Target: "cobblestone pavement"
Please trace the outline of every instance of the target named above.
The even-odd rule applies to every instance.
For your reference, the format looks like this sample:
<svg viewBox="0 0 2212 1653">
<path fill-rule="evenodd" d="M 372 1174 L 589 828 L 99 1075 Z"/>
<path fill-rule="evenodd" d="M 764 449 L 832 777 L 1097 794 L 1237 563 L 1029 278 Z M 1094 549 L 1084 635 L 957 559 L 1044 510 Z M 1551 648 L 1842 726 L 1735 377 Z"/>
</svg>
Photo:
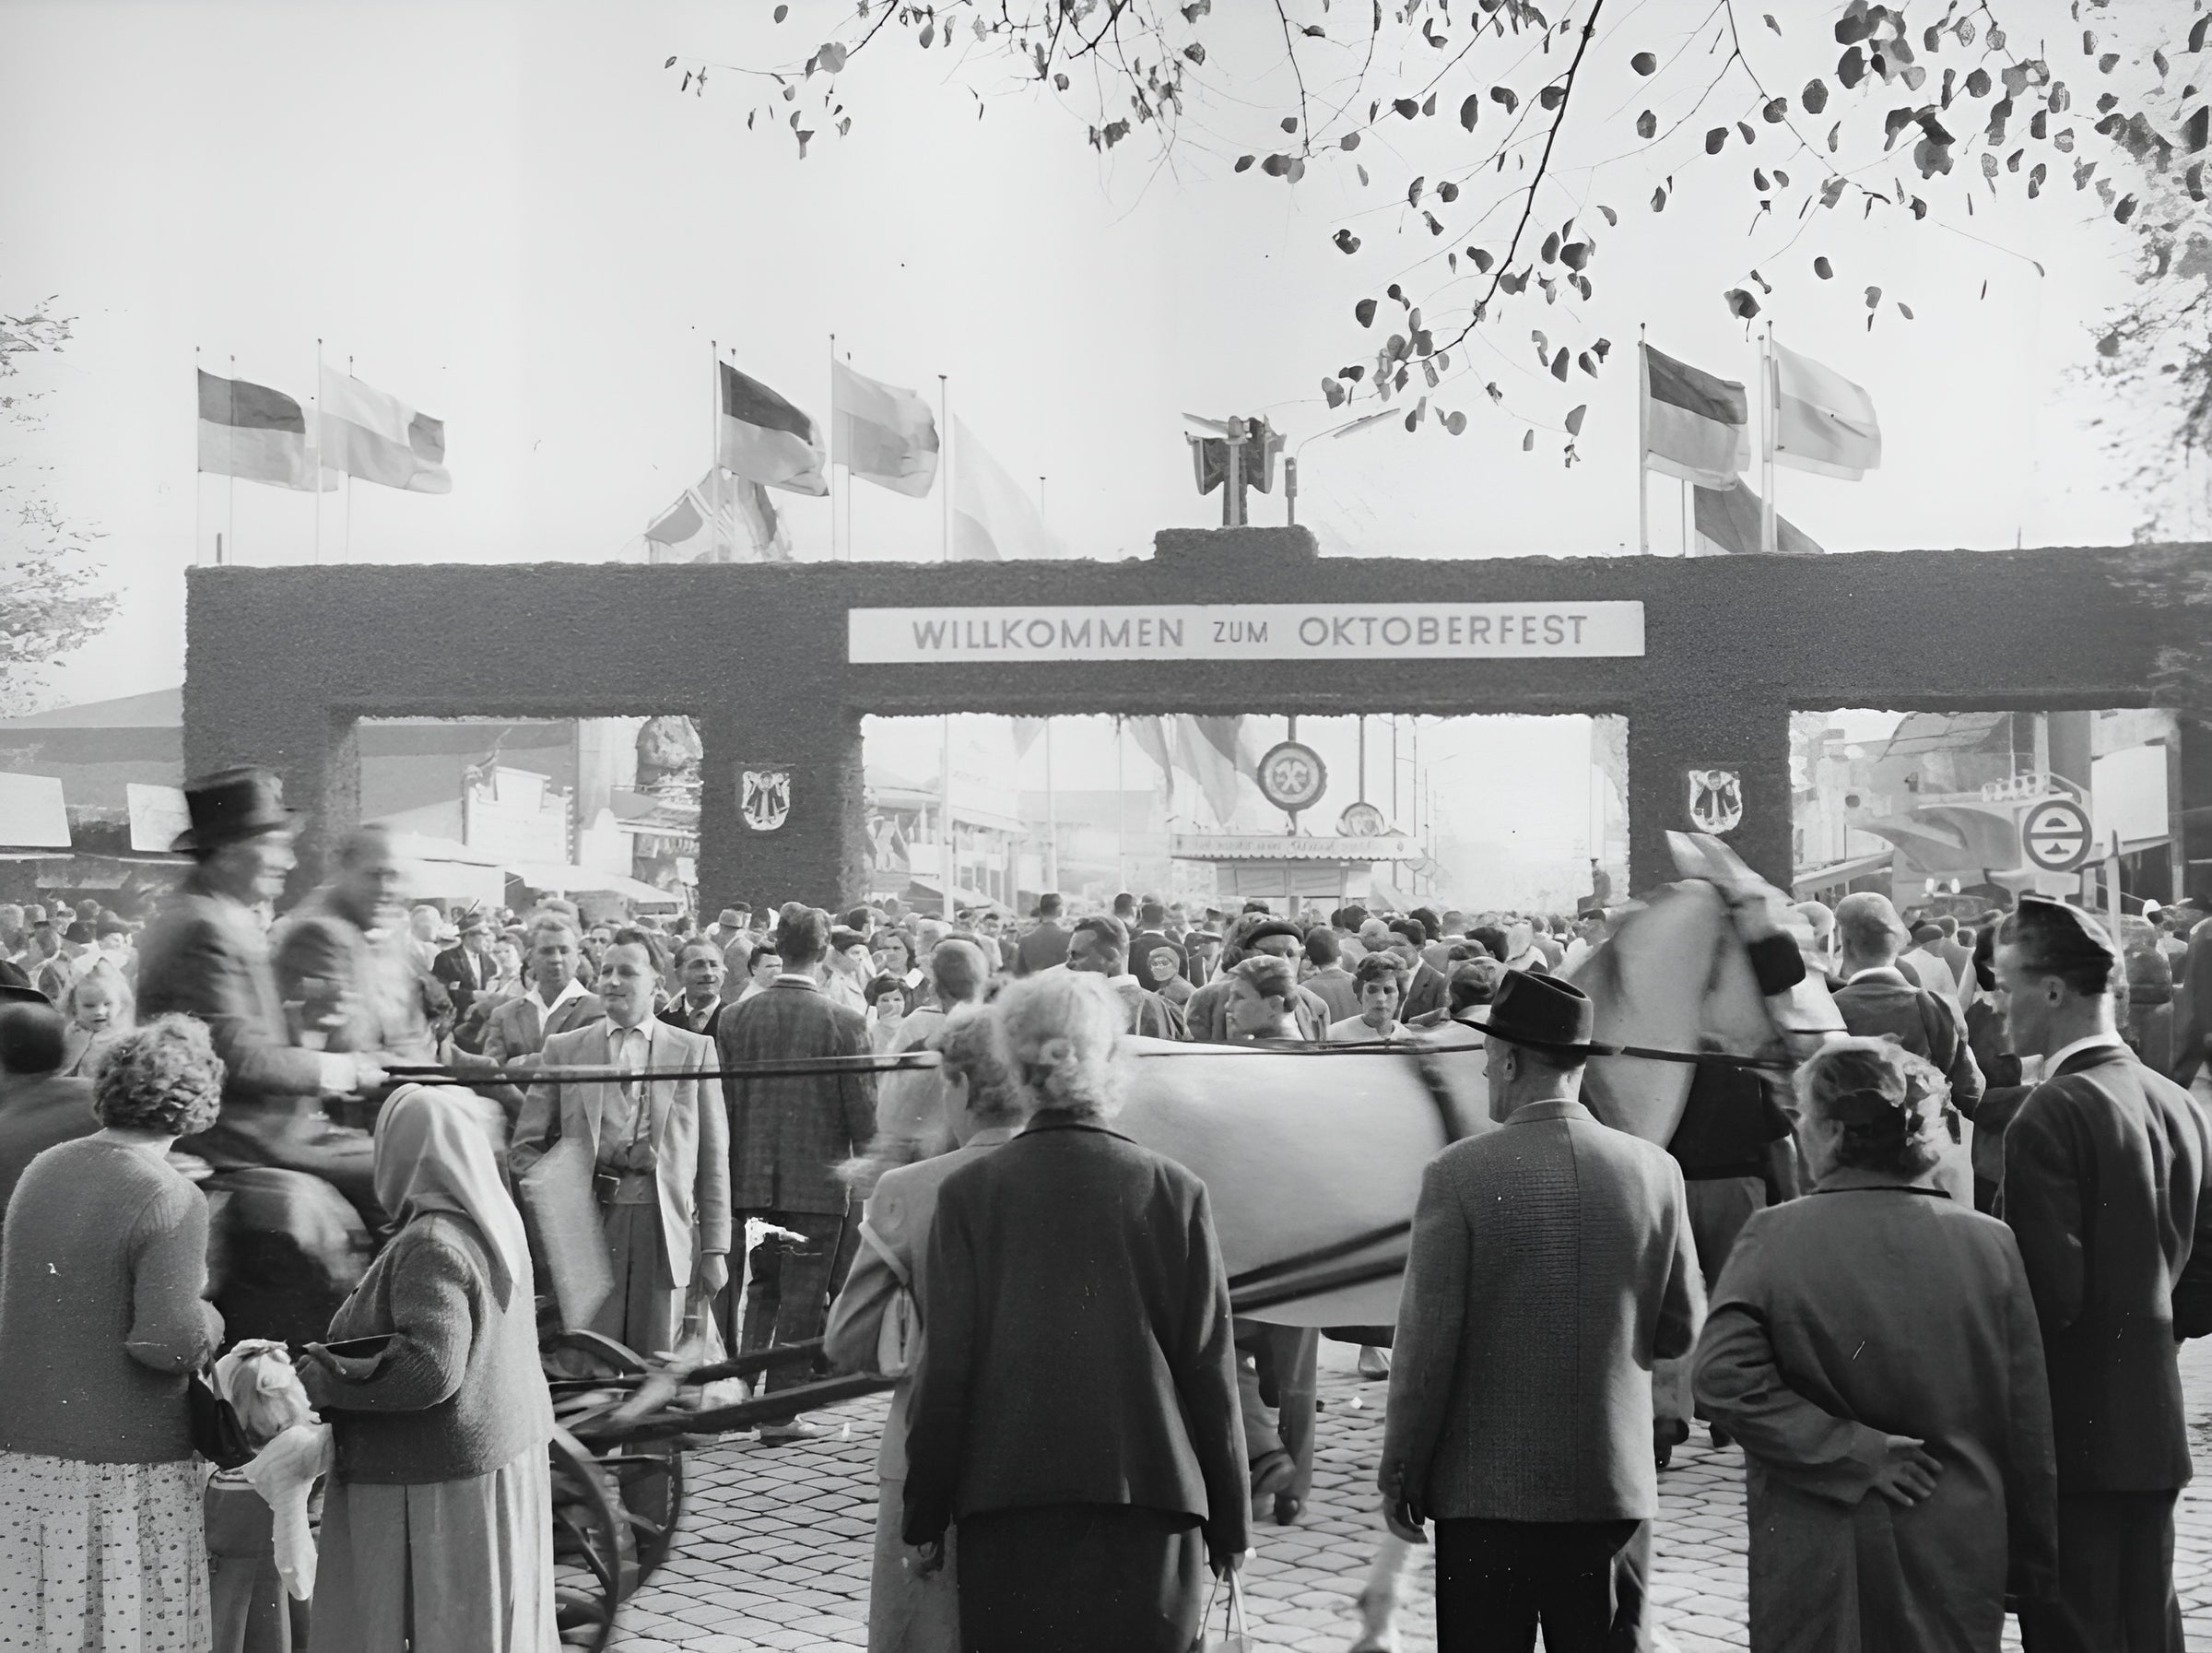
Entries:
<svg viewBox="0 0 2212 1653">
<path fill-rule="evenodd" d="M 688 1455 L 689 1487 L 679 1538 L 670 1558 L 624 1610 L 616 1645 L 629 1653 L 742 1653 L 754 1649 L 864 1647 L 875 1494 L 873 1463 L 886 1401 L 878 1397 L 823 1415 L 850 1429 L 845 1439 L 770 1448 L 736 1440 Z M 1380 1446 L 1382 1385 L 1357 1379 L 1351 1349 L 1324 1342 L 1316 1482 L 1311 1509 L 1299 1528 L 1259 1527 L 1247 1594 L 1260 1645 L 1330 1653 L 1349 1647 L 1357 1630 L 1356 1602 L 1380 1528 L 1371 1480 Z M 1653 1600 L 1660 1647 L 1690 1653 L 1745 1648 L 1746 1539 L 1739 1452 L 1712 1449 L 1700 1431 L 1662 1481 L 1662 1513 L 1655 1530 Z M 2212 1653 L 2212 1339 L 2187 1346 L 2183 1370 L 2199 1481 L 2184 1494 L 2178 1521 L 2176 1566 L 2193 1648 Z M 1406 1653 L 1430 1653 L 1436 1645 L 1427 1563 L 1411 1576 L 1401 1623 Z"/>
</svg>

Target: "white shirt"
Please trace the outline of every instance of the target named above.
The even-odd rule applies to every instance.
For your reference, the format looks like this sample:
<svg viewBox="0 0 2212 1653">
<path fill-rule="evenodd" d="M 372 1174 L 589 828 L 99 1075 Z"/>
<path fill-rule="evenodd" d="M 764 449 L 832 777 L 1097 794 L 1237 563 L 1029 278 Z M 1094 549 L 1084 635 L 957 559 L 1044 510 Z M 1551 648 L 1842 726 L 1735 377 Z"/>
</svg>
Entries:
<svg viewBox="0 0 2212 1653">
<path fill-rule="evenodd" d="M 691 1032 L 702 1032 L 707 1021 L 711 1020 L 724 1001 L 718 997 L 703 1007 L 694 1008 L 688 999 L 679 1000 L 675 1008 Z"/>
<path fill-rule="evenodd" d="M 529 996 L 538 1009 L 542 1026 L 564 1004 L 574 998 L 589 997 L 589 990 L 571 974 L 566 985 L 548 1005 L 534 985 Z"/>
<path fill-rule="evenodd" d="M 1383 1031 L 1378 1032 L 1360 1016 L 1334 1021 L 1327 1028 L 1327 1038 L 1330 1042 L 1346 1043 L 1395 1042 L 1407 1037 L 1407 1029 L 1394 1018 Z"/>
</svg>

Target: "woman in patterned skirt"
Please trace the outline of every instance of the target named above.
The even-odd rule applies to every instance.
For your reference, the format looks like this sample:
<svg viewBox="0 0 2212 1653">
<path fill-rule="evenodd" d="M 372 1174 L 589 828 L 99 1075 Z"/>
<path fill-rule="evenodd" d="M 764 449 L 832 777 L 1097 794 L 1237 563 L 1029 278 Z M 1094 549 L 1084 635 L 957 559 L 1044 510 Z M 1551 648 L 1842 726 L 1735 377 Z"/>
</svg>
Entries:
<svg viewBox="0 0 2212 1653">
<path fill-rule="evenodd" d="M 8 1205 L 0 1251 L 0 1647 L 70 1653 L 206 1653 L 212 1636 L 199 1471 L 190 1438 L 185 1388 L 221 1339 L 221 1318 L 204 1298 L 208 1214 L 203 1195 L 166 1162 L 172 1141 L 215 1123 L 224 1070 L 201 1023 L 167 1014 L 112 1044 L 101 1067 L 94 1101 L 101 1130 L 47 1150 L 31 1162 Z"/>
</svg>

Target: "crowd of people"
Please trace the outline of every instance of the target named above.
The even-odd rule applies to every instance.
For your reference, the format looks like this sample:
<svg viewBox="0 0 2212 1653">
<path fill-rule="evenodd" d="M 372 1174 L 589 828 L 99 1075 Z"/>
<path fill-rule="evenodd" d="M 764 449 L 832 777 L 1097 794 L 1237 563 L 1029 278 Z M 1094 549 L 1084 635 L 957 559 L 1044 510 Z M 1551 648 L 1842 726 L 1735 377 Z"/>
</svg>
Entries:
<svg viewBox="0 0 2212 1653">
<path fill-rule="evenodd" d="M 1342 906 L 1320 921 L 1121 895 L 1097 912 L 918 914 L 900 904 L 726 906 L 712 921 L 591 918 L 557 898 L 519 912 L 406 906 L 389 836 L 367 827 L 332 845 L 326 880 L 279 915 L 296 828 L 272 775 L 241 769 L 189 785 L 191 871 L 151 919 L 0 906 L 0 1646 L 61 1649 L 326 1648 L 377 1653 L 432 1646 L 548 1653 L 556 1636 L 542 1312 L 644 1353 L 823 1344 L 760 1379 L 770 1398 L 838 1367 L 897 1379 L 879 1458 L 871 1649 L 1189 1649 L 1217 1593 L 1234 1591 L 1256 1504 L 1284 1482 L 1204 1181 L 1113 1128 L 1145 1040 L 1441 1052 L 1483 1066 L 1490 1114 L 1426 1167 L 1395 1328 L 1346 1328 L 1368 1377 L 1388 1378 L 1374 1600 L 1418 1545 L 1433 1544 L 1442 1648 L 1637 1646 L 1660 1477 L 1696 1422 L 1745 1452 L 1753 1648 L 1997 1648 L 2010 1611 L 2031 1650 L 2183 1648 L 2172 1577 L 2174 1499 L 2191 1473 L 2176 1340 L 2212 1332 L 2212 1128 L 2188 1089 L 2206 1040 L 2185 989 L 2212 981 L 2212 925 L 2185 906 L 2118 934 L 2073 905 L 2025 896 L 2010 913 L 1902 915 L 1878 893 L 1800 904 L 1745 953 L 1765 996 L 1825 983 L 1839 1034 L 1786 1074 L 1765 1052 L 1695 1051 L 1680 1122 L 1664 1146 L 1603 1124 L 1581 1088 L 1598 1045 L 1580 965 L 1634 909 L 1546 915 Z M 374 1240 L 335 1315 L 299 1334 L 224 1321 L 205 1194 L 241 1174 L 327 1181 Z M 768 1446 L 819 1439 L 828 1426 L 795 1411 L 758 1428 Z M 236 1478 L 206 1472 L 226 1424 L 258 1453 Z M 1316 1067 L 1356 1113 L 1359 1063 Z M 1369 1612 L 1360 1647 L 1389 1646 L 1388 1612 Z M 268 1515 L 241 1546 L 239 1508 Z"/>
</svg>

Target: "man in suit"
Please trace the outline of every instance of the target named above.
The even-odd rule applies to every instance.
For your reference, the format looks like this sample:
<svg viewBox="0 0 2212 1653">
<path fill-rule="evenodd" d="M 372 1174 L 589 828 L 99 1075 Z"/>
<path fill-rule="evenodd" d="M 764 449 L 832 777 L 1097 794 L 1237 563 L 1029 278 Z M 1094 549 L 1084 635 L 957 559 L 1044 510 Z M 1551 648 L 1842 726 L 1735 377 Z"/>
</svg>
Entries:
<svg viewBox="0 0 2212 1653">
<path fill-rule="evenodd" d="M 724 1311 L 725 1334 L 733 1350 L 751 1351 L 819 1337 L 839 1277 L 849 1196 L 834 1167 L 863 1151 L 875 1132 L 874 1086 L 865 1071 L 730 1078 L 724 1087 L 730 1116 L 731 1195 L 735 1224 L 756 1218 L 800 1238 L 768 1236 L 747 1255 L 743 1325 L 733 1325 L 737 1293 L 732 1290 Z M 831 942 L 829 915 L 794 902 L 780 914 L 775 950 L 783 970 L 771 986 L 724 1017 L 716 1034 L 723 1065 L 866 1056 L 871 1048 L 862 1016 L 828 999 L 819 982 Z M 813 1438 L 823 1432 L 801 1417 L 787 1424 L 763 1426 L 763 1442 Z M 768 1375 L 767 1388 L 787 1387 L 806 1380 L 805 1370 L 788 1365 Z"/>
<path fill-rule="evenodd" d="M 89 1079 L 58 1077 L 65 1053 L 63 1018 L 46 1005 L 27 1000 L 18 1002 L 0 998 L 0 1217 L 29 1162 L 48 1147 L 90 1135 L 102 1128 L 92 1110 L 93 1084 Z"/>
<path fill-rule="evenodd" d="M 1020 938 L 1010 967 L 1016 976 L 1026 976 L 1065 962 L 1071 933 L 1061 925 L 1062 899 L 1058 891 L 1047 891 L 1039 897 L 1036 925 Z"/>
<path fill-rule="evenodd" d="M 1428 959 L 1425 950 L 1431 934 L 1420 918 L 1408 916 L 1391 921 L 1388 927 L 1393 937 L 1387 950 L 1398 958 L 1407 975 L 1399 1012 L 1400 1019 L 1408 1021 L 1443 1009 L 1449 998 L 1447 976 Z"/>
<path fill-rule="evenodd" d="M 1705 1307 L 1680 1171 L 1661 1148 L 1601 1125 L 1576 1098 L 1594 1022 L 1589 999 L 1558 978 L 1512 972 L 1501 980 L 1485 1029 L 1490 1110 L 1501 1128 L 1448 1147 L 1424 1172 L 1394 1349 L 1380 1478 L 1390 1530 L 1415 1543 L 1436 1520 L 1439 1648 L 1533 1649 L 1540 1624 L 1549 1653 L 1630 1647 L 1639 1639 L 1657 1482 L 1653 1452 L 1652 1364 L 1689 1352 Z"/>
<path fill-rule="evenodd" d="M 550 1035 L 573 1030 L 597 1021 L 604 1014 L 601 1001 L 582 986 L 576 973 L 582 955 L 579 931 L 565 915 L 545 911 L 533 923 L 529 935 L 531 989 L 496 1008 L 486 1029 L 483 1055 L 511 1070 L 526 1072 Z"/>
<path fill-rule="evenodd" d="M 605 1015 L 579 1028 L 547 1036 L 540 1057 L 547 1068 L 612 1068 L 629 1073 L 679 1073 L 682 1078 L 539 1082 L 529 1090 L 511 1148 L 511 1165 L 519 1178 L 562 1138 L 582 1144 L 592 1154 L 599 1216 L 617 1284 L 590 1328 L 647 1356 L 675 1348 L 680 1338 L 687 1296 L 709 1305 L 728 1282 L 727 1255 L 732 1243 L 727 1116 L 718 1078 L 715 1045 L 705 1036 L 655 1021 L 653 1008 L 657 979 L 651 944 L 641 931 L 623 929 L 603 956 L 599 981 Z"/>
<path fill-rule="evenodd" d="M 332 1180 L 364 1211 L 374 1210 L 367 1155 L 331 1141 L 324 1129 L 318 1098 L 353 1094 L 382 1083 L 383 1069 L 371 1053 L 308 1050 L 292 1045 L 258 909 L 279 897 L 294 863 L 294 820 L 284 805 L 278 777 L 263 769 L 235 767 L 186 784 L 189 827 L 174 844 L 194 863 L 142 938 L 136 1010 L 141 1021 L 174 1010 L 205 1021 L 226 1074 L 218 1124 L 183 1145 L 218 1169 L 275 1166 Z"/>
<path fill-rule="evenodd" d="M 1189 1038 L 1195 1042 L 1220 1044 L 1232 1043 L 1231 1003 L 1236 994 L 1234 966 L 1254 955 L 1271 955 L 1288 962 L 1293 984 L 1288 996 L 1299 1039 L 1315 1043 L 1325 1042 L 1331 1017 L 1328 1003 L 1317 994 L 1295 983 L 1296 962 L 1304 953 L 1304 937 L 1294 923 L 1262 914 L 1241 915 L 1220 956 L 1219 970 L 1212 979 L 1194 992 L 1182 1009 Z"/>
<path fill-rule="evenodd" d="M 1889 1038 L 1935 1065 L 1950 1084 L 1952 1100 L 1970 1119 L 1976 1113 L 1985 1084 L 1966 1036 L 1955 997 L 1917 986 L 1898 966 L 1907 932 L 1892 903 L 1877 892 L 1861 891 L 1845 896 L 1835 909 L 1834 923 L 1844 985 L 1832 998 L 1848 1031 L 1854 1036 Z"/>
<path fill-rule="evenodd" d="M 412 958 L 389 927 L 401 880 L 388 830 L 371 824 L 351 832 L 336 847 L 335 878 L 314 891 L 276 927 L 276 970 L 279 990 L 287 1004 L 300 1004 L 310 1025 L 331 1024 L 326 1048 L 371 1052 L 414 1063 L 428 1063 L 437 1057 Z"/>
<path fill-rule="evenodd" d="M 1999 1213 L 2015 1233 L 2035 1301 L 2048 1367 L 2059 1482 L 2060 1622 L 2023 1626 L 2029 1648 L 2123 1649 L 2127 1653 L 2183 1653 L 2183 1618 L 2172 1583 L 2175 1500 L 2193 1471 L 2176 1354 L 2178 1338 L 2212 1333 L 2212 1135 L 2191 1096 L 2136 1060 L 2117 1034 L 2111 986 L 2118 950 L 2093 917 L 2064 903 L 2027 895 L 1999 930 L 1994 964 L 2012 1047 L 2044 1058 L 2044 1075 L 2006 1129 Z"/>
<path fill-rule="evenodd" d="M 1122 1003 L 1125 1015 L 1125 1032 L 1147 1037 L 1179 1040 L 1185 1036 L 1182 1017 L 1158 994 L 1145 988 L 1128 970 L 1128 937 L 1120 920 L 1099 915 L 1078 920 L 1071 931 L 1066 963 L 1070 971 L 1102 975 Z"/>
<path fill-rule="evenodd" d="M 725 976 L 723 950 L 711 940 L 702 938 L 686 941 L 677 953 L 676 967 L 681 988 L 680 996 L 659 1013 L 661 1021 L 713 1039 L 727 1008 L 722 996 Z"/>
<path fill-rule="evenodd" d="M 497 971 L 492 954 L 493 932 L 488 919 L 480 913 L 471 913 L 460 924 L 458 945 L 440 952 L 432 966 L 432 976 L 445 986 L 457 1020 L 465 1017 L 476 996 L 488 987 Z"/>
</svg>

